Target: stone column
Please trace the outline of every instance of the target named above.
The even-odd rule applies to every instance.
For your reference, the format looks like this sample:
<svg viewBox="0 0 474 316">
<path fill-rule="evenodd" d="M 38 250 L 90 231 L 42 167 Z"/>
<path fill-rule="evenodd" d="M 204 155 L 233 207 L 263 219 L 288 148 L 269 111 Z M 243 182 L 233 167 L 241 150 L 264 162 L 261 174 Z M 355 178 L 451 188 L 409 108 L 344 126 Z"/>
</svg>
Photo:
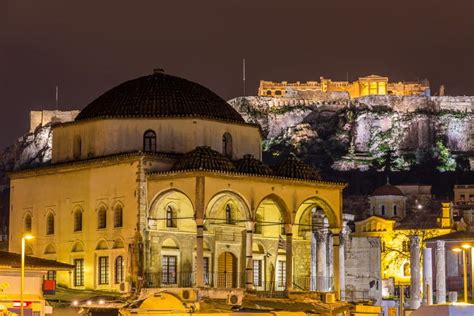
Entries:
<svg viewBox="0 0 474 316">
<path fill-rule="evenodd" d="M 334 245 L 333 234 L 329 229 L 328 238 L 328 243 L 327 250 L 328 248 L 327 255 L 327 262 L 326 260 L 327 268 L 327 273 L 328 277 L 327 284 L 328 290 L 333 290 L 334 283 L 333 285 L 334 269 L 333 270 L 334 265 Z"/>
<path fill-rule="evenodd" d="M 432 277 L 432 249 L 430 248 L 424 248 L 423 251 L 423 289 L 424 287 L 423 294 L 423 303 L 426 305 L 432 305 L 433 282 Z"/>
<path fill-rule="evenodd" d="M 197 254 L 196 263 L 196 283 L 197 287 L 204 287 L 204 253 L 203 249 L 204 243 L 203 237 L 204 219 L 204 195 L 205 181 L 204 177 L 196 177 L 196 185 L 195 189 L 196 193 L 196 200 L 195 205 L 196 209 L 195 212 L 197 229 L 196 242 L 197 243 L 196 250 L 196 256 Z"/>
<path fill-rule="evenodd" d="M 246 249 L 245 247 L 246 253 L 246 289 L 249 290 L 253 290 L 254 286 L 253 283 L 253 253 L 252 249 L 253 239 L 253 232 L 254 222 L 249 220 L 246 224 Z"/>
<path fill-rule="evenodd" d="M 316 237 L 317 241 L 317 290 L 323 292 L 328 292 L 328 285 L 327 279 L 328 281 L 327 261 L 328 243 L 327 243 L 329 232 L 328 228 L 321 228 L 317 233 Z"/>
<path fill-rule="evenodd" d="M 418 309 L 420 306 L 421 282 L 420 277 L 420 260 L 421 262 L 420 253 L 420 236 L 410 236 L 410 276 L 411 274 L 410 281 L 410 309 Z"/>
<path fill-rule="evenodd" d="M 293 256 L 292 252 L 293 248 L 292 241 L 292 225 L 290 224 L 285 224 L 286 242 L 286 287 L 287 291 L 288 291 L 292 290 L 293 284 Z"/>
<path fill-rule="evenodd" d="M 345 290 L 346 286 L 345 279 L 345 246 L 348 238 L 351 231 L 347 223 L 354 220 L 354 215 L 350 214 L 343 214 L 343 225 L 341 231 L 339 235 L 338 262 L 338 289 L 340 292 L 340 300 L 343 301 L 345 300 Z"/>
<path fill-rule="evenodd" d="M 310 272 L 310 290 L 312 291 L 316 291 L 317 289 L 317 234 L 317 229 L 315 223 L 316 212 L 316 208 L 312 208 L 312 218 L 311 245 L 311 251 Z"/>
<path fill-rule="evenodd" d="M 442 304 L 446 303 L 446 267 L 445 263 L 446 263 L 445 241 L 439 239 L 436 243 L 435 259 L 436 279 L 436 304 Z"/>
</svg>

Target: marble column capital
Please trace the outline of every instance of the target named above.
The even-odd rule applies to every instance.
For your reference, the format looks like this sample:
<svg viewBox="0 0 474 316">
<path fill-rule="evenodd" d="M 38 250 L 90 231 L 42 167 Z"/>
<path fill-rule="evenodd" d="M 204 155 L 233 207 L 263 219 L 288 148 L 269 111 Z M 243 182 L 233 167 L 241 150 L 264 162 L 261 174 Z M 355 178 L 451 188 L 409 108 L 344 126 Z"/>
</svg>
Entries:
<svg viewBox="0 0 474 316">
<path fill-rule="evenodd" d="M 316 231 L 315 234 L 317 242 L 327 242 L 330 232 L 328 229 L 320 229 Z"/>
<path fill-rule="evenodd" d="M 437 240 L 436 243 L 436 250 L 440 251 L 445 249 L 445 241 L 443 240 Z"/>
</svg>

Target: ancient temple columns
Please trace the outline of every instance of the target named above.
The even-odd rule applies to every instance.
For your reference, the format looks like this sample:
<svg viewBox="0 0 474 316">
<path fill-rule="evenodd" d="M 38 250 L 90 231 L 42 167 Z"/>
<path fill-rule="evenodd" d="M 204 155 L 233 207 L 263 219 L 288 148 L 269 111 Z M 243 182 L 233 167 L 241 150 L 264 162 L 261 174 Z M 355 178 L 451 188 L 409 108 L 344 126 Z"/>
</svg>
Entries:
<svg viewBox="0 0 474 316">
<path fill-rule="evenodd" d="M 348 222 L 354 220 L 354 215 L 348 214 L 343 214 L 343 225 L 341 231 L 339 235 L 338 260 L 338 279 L 339 281 L 338 288 L 340 292 L 340 299 L 341 301 L 345 300 L 345 248 L 346 242 L 351 231 L 348 225 Z"/>
<path fill-rule="evenodd" d="M 245 285 L 247 290 L 252 290 L 253 288 L 253 257 L 252 252 L 253 234 L 254 222 L 252 221 L 247 221 L 246 224 L 246 245 L 245 249 L 246 253 L 246 274 L 245 279 L 246 284 Z"/>
<path fill-rule="evenodd" d="M 293 257 L 292 252 L 293 248 L 292 241 L 292 225 L 290 224 L 285 224 L 286 242 L 286 288 L 287 290 L 291 290 L 293 286 Z"/>
<path fill-rule="evenodd" d="M 311 241 L 310 272 L 310 290 L 312 291 L 316 291 L 317 289 L 317 266 L 316 268 L 317 262 L 317 250 L 316 229 L 317 231 L 316 225 L 312 225 L 311 237 Z M 315 222 L 316 214 L 316 208 L 314 208 L 313 207 L 311 215 L 313 224 Z"/>
<path fill-rule="evenodd" d="M 317 290 L 323 292 L 330 291 L 330 281 L 328 267 L 327 263 L 328 247 L 328 239 L 329 235 L 328 222 L 327 218 L 323 216 L 321 220 L 320 226 L 316 233 L 317 251 L 316 250 L 317 259 L 316 266 L 317 286 Z"/>
<path fill-rule="evenodd" d="M 411 274 L 410 281 L 410 309 L 416 309 L 420 307 L 421 286 L 420 273 L 420 236 L 410 236 L 410 276 Z"/>
<path fill-rule="evenodd" d="M 423 303 L 426 305 L 432 305 L 433 282 L 432 275 L 432 249 L 430 248 L 424 248 L 423 251 Z"/>
<path fill-rule="evenodd" d="M 436 303 L 441 304 L 446 303 L 446 268 L 445 264 L 446 260 L 445 241 L 439 239 L 436 243 L 435 263 L 436 275 Z"/>
</svg>

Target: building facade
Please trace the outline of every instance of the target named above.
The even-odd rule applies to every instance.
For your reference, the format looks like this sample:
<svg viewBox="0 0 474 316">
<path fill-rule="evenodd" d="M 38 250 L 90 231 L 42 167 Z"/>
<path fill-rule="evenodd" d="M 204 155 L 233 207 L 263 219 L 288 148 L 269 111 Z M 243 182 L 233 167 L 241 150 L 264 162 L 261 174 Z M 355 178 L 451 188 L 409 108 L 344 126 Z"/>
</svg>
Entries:
<svg viewBox="0 0 474 316">
<path fill-rule="evenodd" d="M 27 244 L 27 254 L 68 263 L 75 266 L 73 273 L 57 273 L 58 283 L 71 288 L 127 291 L 145 288 L 243 288 L 255 290 L 318 290 L 324 292 L 344 290 L 344 246 L 348 233 L 342 210 L 342 183 L 323 181 L 316 170 L 293 157 L 273 169 L 261 162 L 261 136 L 259 127 L 245 122 L 233 108 L 208 89 L 192 82 L 157 71 L 151 75 L 128 81 L 106 92 L 82 110 L 73 122 L 58 124 L 53 127 L 52 162 L 44 166 L 11 172 L 11 181 L 9 250 L 19 253 L 21 235 L 28 232 L 37 237 Z"/>
<path fill-rule="evenodd" d="M 304 92 L 323 93 L 340 92 L 347 93 L 351 99 L 373 95 L 417 96 L 430 96 L 430 88 L 428 82 L 389 82 L 389 78 L 376 75 L 369 75 L 371 76 L 361 77 L 357 80 L 353 82 L 345 81 L 333 81 L 329 79 L 321 77 L 319 81 L 298 82 L 292 83 L 285 81 L 279 82 L 267 81 L 261 80 L 258 92 L 258 96 L 279 97 L 291 96 L 294 91 Z"/>
</svg>

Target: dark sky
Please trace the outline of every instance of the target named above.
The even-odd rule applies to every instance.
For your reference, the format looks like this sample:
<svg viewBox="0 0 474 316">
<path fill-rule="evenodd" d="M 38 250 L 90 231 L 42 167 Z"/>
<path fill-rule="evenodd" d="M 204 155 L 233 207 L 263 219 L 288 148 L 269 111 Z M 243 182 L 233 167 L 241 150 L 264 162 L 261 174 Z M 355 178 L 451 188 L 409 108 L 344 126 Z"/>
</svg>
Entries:
<svg viewBox="0 0 474 316">
<path fill-rule="evenodd" d="M 348 71 L 350 79 L 370 74 L 388 75 L 393 81 L 429 78 L 434 92 L 443 83 L 448 94 L 474 95 L 474 0 L 351 1 L 245 0 L 186 1 L 174 0 L 133 1 L 105 0 L 95 1 L 33 0 L 0 0 L 0 148 L 12 143 L 15 138 L 27 131 L 29 111 L 35 109 L 54 109 L 55 85 L 60 87 L 59 110 L 81 109 L 101 93 L 125 80 L 151 73 L 153 68 L 162 67 L 165 71 L 204 84 L 226 99 L 242 94 L 241 65 L 243 56 L 247 62 L 247 92 L 255 94 L 259 79 L 290 81 L 317 79 L 321 76 L 344 80 Z"/>
</svg>

